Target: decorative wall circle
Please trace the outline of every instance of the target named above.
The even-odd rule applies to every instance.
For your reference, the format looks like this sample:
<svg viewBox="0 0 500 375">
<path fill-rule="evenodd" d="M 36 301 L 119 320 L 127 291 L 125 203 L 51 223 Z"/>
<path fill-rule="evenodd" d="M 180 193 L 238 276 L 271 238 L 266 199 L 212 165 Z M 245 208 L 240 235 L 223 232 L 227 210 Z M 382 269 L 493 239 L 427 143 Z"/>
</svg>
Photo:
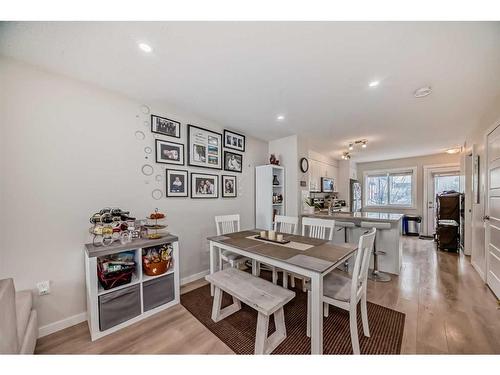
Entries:
<svg viewBox="0 0 500 375">
<path fill-rule="evenodd" d="M 144 132 L 138 130 L 138 131 L 135 132 L 135 135 L 136 139 L 140 140 L 144 140 L 145 139 L 145 135 Z"/>
<path fill-rule="evenodd" d="M 142 105 L 141 107 L 141 111 L 145 114 L 149 114 L 150 112 L 150 108 L 146 105 Z"/>
<path fill-rule="evenodd" d="M 153 199 L 158 200 L 162 198 L 163 197 L 163 193 L 160 189 L 156 189 L 152 191 L 152 195 Z"/>
<path fill-rule="evenodd" d="M 154 172 L 154 170 L 152 166 L 148 164 L 146 164 L 142 166 L 141 170 L 143 174 L 147 176 L 151 176 Z"/>
<path fill-rule="evenodd" d="M 144 149 L 144 152 L 147 154 L 151 154 L 152 152 L 152 148 L 148 146 L 147 145 Z"/>
</svg>

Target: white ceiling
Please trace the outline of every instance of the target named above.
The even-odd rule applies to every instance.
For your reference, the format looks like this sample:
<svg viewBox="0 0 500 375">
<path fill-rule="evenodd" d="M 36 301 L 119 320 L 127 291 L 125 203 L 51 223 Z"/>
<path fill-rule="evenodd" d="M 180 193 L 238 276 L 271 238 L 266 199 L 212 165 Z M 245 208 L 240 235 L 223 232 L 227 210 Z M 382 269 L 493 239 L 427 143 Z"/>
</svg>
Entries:
<svg viewBox="0 0 500 375">
<path fill-rule="evenodd" d="M 353 153 L 354 161 L 370 161 L 438 153 L 462 143 L 467 132 L 476 125 L 485 108 L 500 94 L 500 23 L 472 22 L 229 22 L 78 22 L 0 23 L 0 53 L 123 93 L 145 102 L 162 101 L 258 138 L 269 140 L 296 133 L 308 138 L 311 148 L 338 158 L 352 139 L 369 139 L 368 149 Z M 414 99 L 413 90 L 426 85 L 433 86 L 433 95 L 423 99 Z M 155 49 L 149 56 L 137 48 L 137 42 L 147 42 Z M 377 88 L 369 88 L 368 83 L 373 80 L 382 81 Z M 284 122 L 275 121 L 278 113 L 287 116 Z"/>
</svg>

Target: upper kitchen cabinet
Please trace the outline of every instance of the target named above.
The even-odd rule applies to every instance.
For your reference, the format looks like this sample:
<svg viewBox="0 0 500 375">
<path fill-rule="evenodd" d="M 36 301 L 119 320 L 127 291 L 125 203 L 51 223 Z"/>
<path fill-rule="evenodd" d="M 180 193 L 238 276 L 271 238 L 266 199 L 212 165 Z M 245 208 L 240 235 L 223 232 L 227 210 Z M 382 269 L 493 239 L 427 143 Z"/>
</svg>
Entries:
<svg viewBox="0 0 500 375">
<path fill-rule="evenodd" d="M 317 192 L 321 191 L 321 178 L 324 177 L 334 178 L 335 190 L 337 186 L 337 167 L 329 163 L 322 161 L 313 159 L 309 159 L 309 190 L 313 192 Z"/>
</svg>

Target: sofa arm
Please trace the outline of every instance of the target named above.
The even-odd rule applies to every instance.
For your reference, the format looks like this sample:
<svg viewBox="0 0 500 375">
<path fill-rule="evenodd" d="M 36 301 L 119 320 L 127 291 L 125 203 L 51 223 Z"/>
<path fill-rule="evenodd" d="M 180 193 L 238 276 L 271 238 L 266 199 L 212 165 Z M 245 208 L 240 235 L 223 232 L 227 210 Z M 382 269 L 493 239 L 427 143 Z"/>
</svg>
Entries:
<svg viewBox="0 0 500 375">
<path fill-rule="evenodd" d="M 3 319 L 0 319 L 0 354 L 18 354 L 19 345 L 17 335 L 17 321 L 16 314 L 15 291 L 13 280 L 12 278 L 0 280 L 0 315 Z"/>
</svg>

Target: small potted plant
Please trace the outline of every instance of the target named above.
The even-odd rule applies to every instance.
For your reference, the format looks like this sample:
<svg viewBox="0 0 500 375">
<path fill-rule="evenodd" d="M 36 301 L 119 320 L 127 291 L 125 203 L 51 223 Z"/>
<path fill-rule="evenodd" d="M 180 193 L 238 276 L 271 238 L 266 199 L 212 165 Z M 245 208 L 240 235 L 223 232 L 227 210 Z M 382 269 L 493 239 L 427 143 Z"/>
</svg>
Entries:
<svg viewBox="0 0 500 375">
<path fill-rule="evenodd" d="M 318 208 L 319 210 L 319 205 L 315 204 L 317 205 L 314 204 L 312 198 L 306 198 L 304 201 L 304 213 L 307 214 L 313 214 L 315 213 L 315 209 Z"/>
</svg>

